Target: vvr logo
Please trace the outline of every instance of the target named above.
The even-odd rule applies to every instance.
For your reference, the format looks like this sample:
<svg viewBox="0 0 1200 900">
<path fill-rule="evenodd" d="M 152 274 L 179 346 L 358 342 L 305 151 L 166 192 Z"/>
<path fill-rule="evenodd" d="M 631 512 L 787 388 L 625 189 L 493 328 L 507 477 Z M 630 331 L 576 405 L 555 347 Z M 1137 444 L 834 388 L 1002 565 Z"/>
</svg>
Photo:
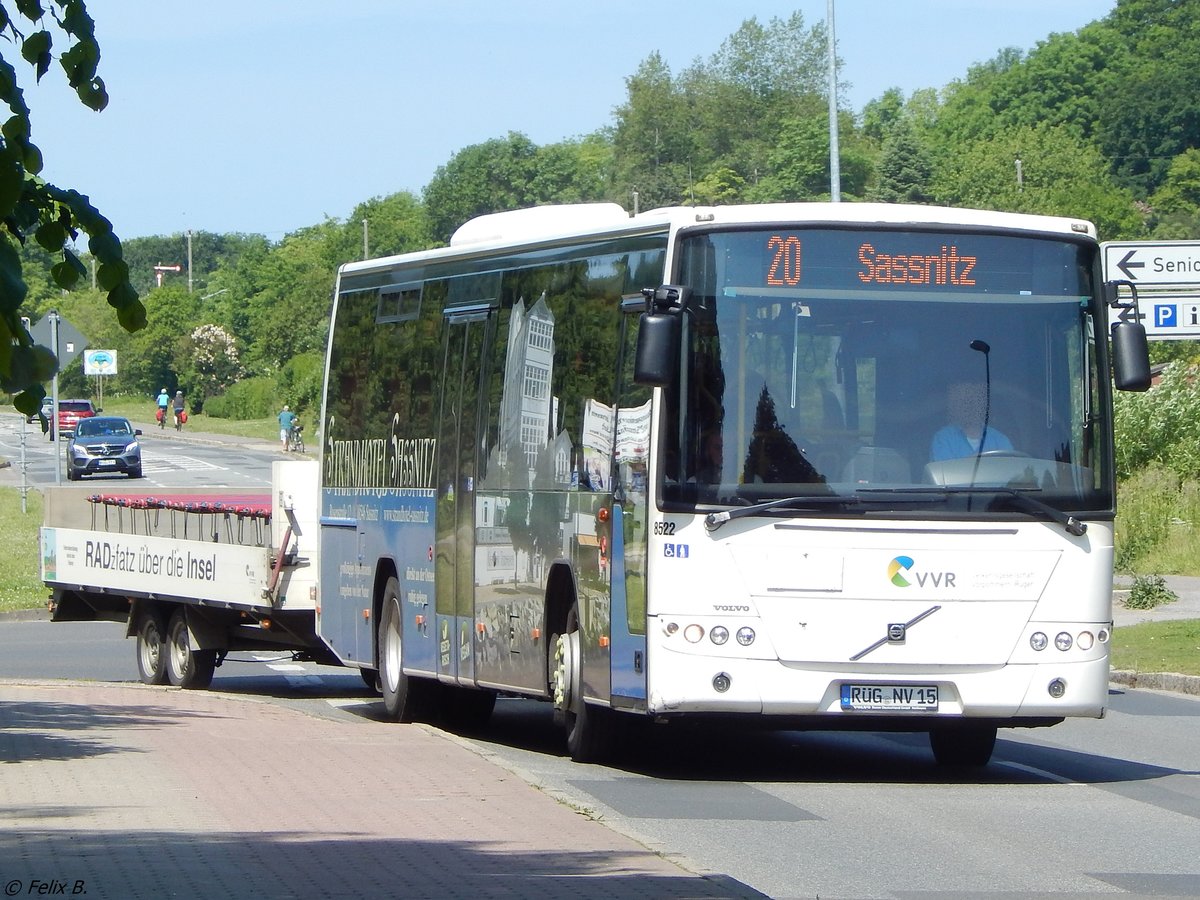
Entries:
<svg viewBox="0 0 1200 900">
<path fill-rule="evenodd" d="M 955 587 L 955 572 L 937 572 L 913 571 L 914 560 L 907 556 L 897 556 L 888 564 L 888 574 L 890 582 L 898 587 L 910 587 L 914 581 L 921 587 Z"/>
</svg>

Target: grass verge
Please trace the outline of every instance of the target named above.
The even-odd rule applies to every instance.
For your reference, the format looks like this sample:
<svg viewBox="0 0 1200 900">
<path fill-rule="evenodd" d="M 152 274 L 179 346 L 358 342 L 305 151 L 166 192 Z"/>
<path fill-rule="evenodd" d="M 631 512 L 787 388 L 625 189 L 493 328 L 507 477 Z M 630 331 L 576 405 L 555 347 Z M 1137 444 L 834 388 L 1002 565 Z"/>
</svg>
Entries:
<svg viewBox="0 0 1200 900">
<path fill-rule="evenodd" d="M 237 420 L 217 418 L 198 413 L 194 415 L 190 414 L 185 429 L 218 434 L 277 441 L 279 434 L 279 426 L 276 417 L 250 420 Z M 140 425 L 143 429 L 155 427 L 155 405 L 153 400 L 132 399 L 118 396 L 104 398 L 103 409 L 104 414 L 122 416 Z M 169 421 L 166 428 L 173 427 Z"/>
<path fill-rule="evenodd" d="M 1111 648 L 1113 669 L 1147 673 L 1173 673 L 1200 676 L 1200 620 L 1191 619 L 1148 623 L 1115 629 Z"/>
<path fill-rule="evenodd" d="M 40 580 L 40 568 L 38 530 L 42 521 L 42 497 L 38 491 L 28 491 L 25 512 L 21 510 L 21 493 L 18 488 L 0 488 L 0 534 L 4 535 L 5 552 L 0 555 L 0 612 L 7 611 L 44 608 L 49 592 Z"/>
</svg>

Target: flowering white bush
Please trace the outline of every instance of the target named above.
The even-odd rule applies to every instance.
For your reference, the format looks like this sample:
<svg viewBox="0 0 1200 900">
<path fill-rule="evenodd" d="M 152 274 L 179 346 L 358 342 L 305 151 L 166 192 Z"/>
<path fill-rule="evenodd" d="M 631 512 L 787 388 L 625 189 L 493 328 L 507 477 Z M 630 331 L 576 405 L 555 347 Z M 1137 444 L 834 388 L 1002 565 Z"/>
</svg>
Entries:
<svg viewBox="0 0 1200 900">
<path fill-rule="evenodd" d="M 219 325 L 202 325 L 192 330 L 188 342 L 193 391 L 207 397 L 220 393 L 244 376 L 245 370 L 240 361 L 239 351 L 234 337 Z"/>
</svg>

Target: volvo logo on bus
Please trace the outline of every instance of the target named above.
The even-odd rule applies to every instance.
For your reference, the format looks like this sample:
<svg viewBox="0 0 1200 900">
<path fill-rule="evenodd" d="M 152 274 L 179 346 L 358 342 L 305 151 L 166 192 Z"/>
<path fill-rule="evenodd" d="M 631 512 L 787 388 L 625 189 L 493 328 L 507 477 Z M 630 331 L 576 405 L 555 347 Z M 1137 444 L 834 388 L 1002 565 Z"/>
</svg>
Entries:
<svg viewBox="0 0 1200 900">
<path fill-rule="evenodd" d="M 905 623 L 889 623 L 887 630 L 889 643 L 897 644 L 905 642 L 907 627 Z"/>
<path fill-rule="evenodd" d="M 747 605 L 724 605 L 714 604 L 713 609 L 718 612 L 749 612 L 751 608 Z"/>
</svg>

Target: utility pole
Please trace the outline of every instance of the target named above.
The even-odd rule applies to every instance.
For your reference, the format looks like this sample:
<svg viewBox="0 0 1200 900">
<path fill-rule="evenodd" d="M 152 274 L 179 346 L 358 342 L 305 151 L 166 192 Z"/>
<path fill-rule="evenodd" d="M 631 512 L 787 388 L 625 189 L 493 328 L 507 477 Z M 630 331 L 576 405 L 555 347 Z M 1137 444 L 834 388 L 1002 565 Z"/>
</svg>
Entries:
<svg viewBox="0 0 1200 900">
<path fill-rule="evenodd" d="M 834 18 L 834 10 L 835 0 L 827 0 L 827 10 L 829 85 L 830 172 L 831 202 L 841 202 L 838 121 L 836 45 Z"/>
<path fill-rule="evenodd" d="M 187 230 L 187 260 L 188 282 L 188 292 L 193 293 L 193 280 L 192 257 L 192 229 Z"/>
<path fill-rule="evenodd" d="M 59 409 L 59 375 L 56 367 L 52 380 L 52 399 L 50 435 L 55 445 L 54 449 L 55 467 L 55 485 L 62 485 L 62 461 L 63 453 L 59 449 L 61 438 L 59 431 L 58 413 Z M 51 348 L 56 358 L 60 358 L 59 343 L 59 334 L 60 316 L 57 310 L 51 309 L 47 315 L 50 324 Z"/>
<path fill-rule="evenodd" d="M 363 239 L 363 260 L 369 259 L 368 238 L 368 219 L 362 219 Z"/>
</svg>

